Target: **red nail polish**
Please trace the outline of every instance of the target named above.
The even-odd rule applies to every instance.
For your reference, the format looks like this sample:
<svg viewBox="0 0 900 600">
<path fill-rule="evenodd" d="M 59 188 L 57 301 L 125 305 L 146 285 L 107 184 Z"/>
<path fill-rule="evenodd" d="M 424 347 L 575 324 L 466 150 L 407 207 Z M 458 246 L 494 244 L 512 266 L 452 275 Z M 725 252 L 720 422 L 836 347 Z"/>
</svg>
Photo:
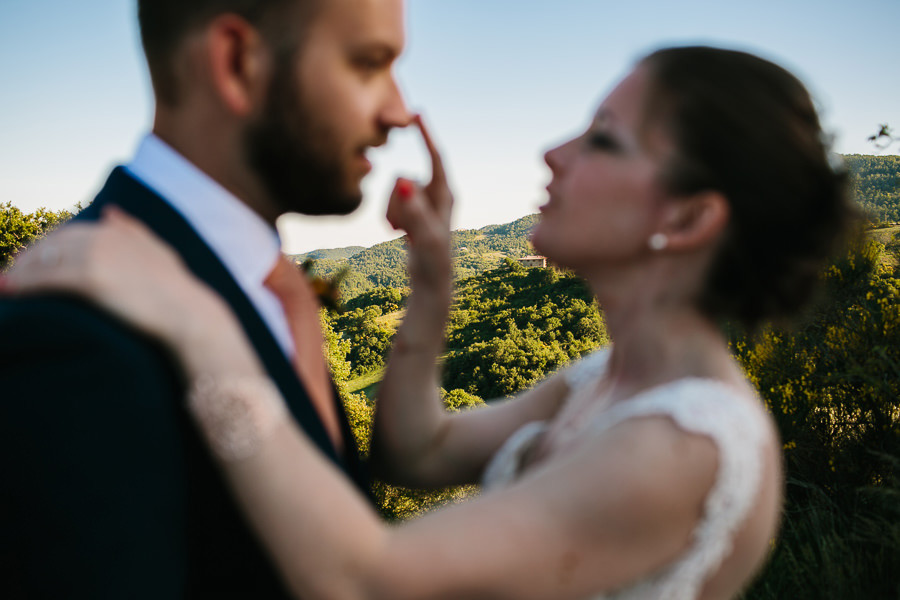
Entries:
<svg viewBox="0 0 900 600">
<path fill-rule="evenodd" d="M 409 181 L 404 179 L 398 180 L 397 188 L 398 196 L 402 199 L 407 200 L 411 198 L 413 194 L 413 184 Z"/>
</svg>

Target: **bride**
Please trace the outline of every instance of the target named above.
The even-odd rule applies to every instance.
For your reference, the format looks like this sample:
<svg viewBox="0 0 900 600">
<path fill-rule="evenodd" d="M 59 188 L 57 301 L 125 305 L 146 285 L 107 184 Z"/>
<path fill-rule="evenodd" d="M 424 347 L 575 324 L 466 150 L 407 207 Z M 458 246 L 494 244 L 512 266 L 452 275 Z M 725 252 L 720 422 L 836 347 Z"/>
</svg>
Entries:
<svg viewBox="0 0 900 600">
<path fill-rule="evenodd" d="M 742 52 L 693 47 L 660 50 L 642 60 L 602 103 L 584 133 L 545 154 L 553 177 L 532 242 L 538 251 L 584 277 L 601 304 L 613 344 L 559 372 L 517 398 L 460 414 L 444 413 L 437 391 L 436 368 L 451 300 L 449 217 L 452 200 L 440 158 L 425 129 L 418 123 L 433 159 L 433 180 L 425 187 L 400 179 L 389 203 L 388 220 L 409 235 L 411 294 L 380 389 L 370 457 L 386 480 L 426 488 L 483 481 L 483 495 L 395 526 L 383 524 L 370 506 L 317 451 L 291 418 L 225 304 L 182 267 L 177 281 L 151 287 L 149 273 L 169 273 L 177 257 L 138 223 L 122 213 L 109 212 L 100 225 L 71 225 L 41 242 L 61 247 L 62 264 L 45 266 L 25 253 L 5 285 L 16 294 L 56 288 L 83 294 L 171 346 L 191 381 L 186 403 L 239 500 L 291 590 L 300 598 L 354 599 L 503 598 L 526 599 L 635 598 L 730 599 L 743 588 L 765 560 L 778 526 L 782 491 L 780 444 L 773 423 L 730 353 L 719 323 L 728 318 L 752 327 L 764 319 L 789 315 L 801 306 L 848 214 L 843 175 L 832 170 L 814 108 L 804 87 L 782 68 Z"/>
</svg>

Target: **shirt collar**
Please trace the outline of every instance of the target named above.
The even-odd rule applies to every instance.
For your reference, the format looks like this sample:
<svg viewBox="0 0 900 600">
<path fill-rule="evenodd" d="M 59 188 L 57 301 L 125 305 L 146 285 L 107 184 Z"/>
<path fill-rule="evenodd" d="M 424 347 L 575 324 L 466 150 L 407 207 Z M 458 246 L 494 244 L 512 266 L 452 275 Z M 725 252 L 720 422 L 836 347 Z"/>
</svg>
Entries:
<svg viewBox="0 0 900 600">
<path fill-rule="evenodd" d="M 198 234 L 217 255 L 232 275 L 244 289 L 260 287 L 278 259 L 280 252 L 280 240 L 276 231 L 258 215 L 222 186 L 190 162 L 158 137 L 151 133 L 142 140 L 133 160 L 125 167 L 131 174 L 155 191 L 186 219 Z"/>
</svg>

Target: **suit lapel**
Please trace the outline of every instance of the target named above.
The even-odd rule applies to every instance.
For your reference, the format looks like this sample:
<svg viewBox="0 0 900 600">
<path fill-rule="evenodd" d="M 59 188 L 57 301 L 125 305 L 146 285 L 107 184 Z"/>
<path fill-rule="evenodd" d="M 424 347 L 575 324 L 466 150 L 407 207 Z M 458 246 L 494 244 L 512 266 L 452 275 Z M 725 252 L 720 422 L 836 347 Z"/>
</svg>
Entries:
<svg viewBox="0 0 900 600">
<path fill-rule="evenodd" d="M 141 220 L 163 239 L 177 250 L 193 273 L 217 291 L 229 304 L 241 323 L 248 337 L 270 376 L 279 388 L 296 420 L 318 447 L 342 469 L 350 468 L 355 479 L 361 475 L 358 471 L 358 458 L 352 448 L 348 448 L 349 464 L 345 465 L 337 455 L 318 416 L 315 411 L 305 390 L 271 333 L 247 297 L 218 258 L 177 211 L 155 193 L 130 176 L 124 168 L 117 167 L 93 203 L 77 216 L 77 220 L 96 220 L 104 206 L 114 204 Z M 348 429 L 345 415 L 341 410 L 342 429 Z"/>
</svg>

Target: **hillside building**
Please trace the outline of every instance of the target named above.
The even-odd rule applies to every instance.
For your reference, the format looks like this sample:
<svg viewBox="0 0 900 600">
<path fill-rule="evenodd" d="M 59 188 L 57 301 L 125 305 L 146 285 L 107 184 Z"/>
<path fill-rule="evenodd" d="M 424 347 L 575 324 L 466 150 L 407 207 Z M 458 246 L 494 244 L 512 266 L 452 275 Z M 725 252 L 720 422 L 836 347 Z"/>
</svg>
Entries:
<svg viewBox="0 0 900 600">
<path fill-rule="evenodd" d="M 543 256 L 533 255 L 529 255 L 517 259 L 518 262 L 523 266 L 527 268 L 537 267 L 546 268 L 547 266 L 547 258 Z"/>
</svg>

